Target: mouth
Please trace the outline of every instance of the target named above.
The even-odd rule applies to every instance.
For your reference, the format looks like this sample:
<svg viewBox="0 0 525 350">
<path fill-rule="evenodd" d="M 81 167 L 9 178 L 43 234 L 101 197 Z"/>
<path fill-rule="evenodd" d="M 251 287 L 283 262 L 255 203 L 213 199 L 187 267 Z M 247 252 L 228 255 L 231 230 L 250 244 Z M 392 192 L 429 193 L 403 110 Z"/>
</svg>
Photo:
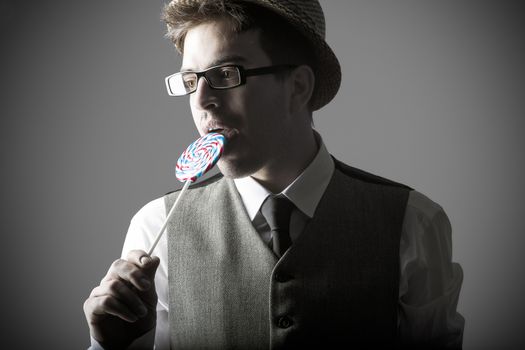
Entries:
<svg viewBox="0 0 525 350">
<path fill-rule="evenodd" d="M 228 141 L 232 139 L 235 135 L 237 135 L 239 131 L 237 129 L 214 125 L 215 126 L 211 126 L 206 129 L 206 133 L 219 133 L 225 136 Z"/>
<path fill-rule="evenodd" d="M 224 130 L 226 129 L 218 127 L 217 127 L 215 128 L 208 128 L 207 133 L 220 133 Z"/>
</svg>

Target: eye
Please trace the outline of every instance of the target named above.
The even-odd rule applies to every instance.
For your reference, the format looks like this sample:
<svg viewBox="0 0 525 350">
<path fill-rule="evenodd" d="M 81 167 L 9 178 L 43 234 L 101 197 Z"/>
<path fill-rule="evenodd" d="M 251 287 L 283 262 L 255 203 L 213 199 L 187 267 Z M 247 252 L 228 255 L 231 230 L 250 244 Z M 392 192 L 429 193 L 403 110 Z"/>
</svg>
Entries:
<svg viewBox="0 0 525 350">
<path fill-rule="evenodd" d="M 236 71 L 237 70 L 233 67 L 222 67 L 220 70 L 220 78 L 223 79 L 232 79 L 236 77 L 237 76 Z"/>
<path fill-rule="evenodd" d="M 196 78 L 193 76 L 185 76 L 183 79 L 184 84 L 187 89 L 194 89 L 196 85 Z"/>
</svg>

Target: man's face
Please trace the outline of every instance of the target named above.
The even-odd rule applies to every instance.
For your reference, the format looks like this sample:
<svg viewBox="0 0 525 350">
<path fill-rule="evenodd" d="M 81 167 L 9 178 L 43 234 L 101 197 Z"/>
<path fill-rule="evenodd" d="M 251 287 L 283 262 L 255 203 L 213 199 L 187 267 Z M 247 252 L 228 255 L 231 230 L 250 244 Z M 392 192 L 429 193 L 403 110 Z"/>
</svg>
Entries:
<svg viewBox="0 0 525 350">
<path fill-rule="evenodd" d="M 228 177 L 235 178 L 248 176 L 265 169 L 271 169 L 277 159 L 276 155 L 282 155 L 286 147 L 287 135 L 293 124 L 288 116 L 286 85 L 283 81 L 272 74 L 264 75 L 247 77 L 245 84 L 231 89 L 223 90 L 211 89 L 203 77 L 199 80 L 197 89 L 190 97 L 190 105 L 195 124 L 201 136 L 208 133 L 210 129 L 221 128 L 228 141 L 218 165 L 222 173 Z M 248 69 L 272 65 L 271 60 L 261 47 L 258 31 L 252 30 L 237 34 L 232 34 L 227 23 L 220 21 L 202 24 L 190 29 L 185 37 L 182 70 L 201 71 L 214 66 L 226 64 L 236 64 Z"/>
</svg>

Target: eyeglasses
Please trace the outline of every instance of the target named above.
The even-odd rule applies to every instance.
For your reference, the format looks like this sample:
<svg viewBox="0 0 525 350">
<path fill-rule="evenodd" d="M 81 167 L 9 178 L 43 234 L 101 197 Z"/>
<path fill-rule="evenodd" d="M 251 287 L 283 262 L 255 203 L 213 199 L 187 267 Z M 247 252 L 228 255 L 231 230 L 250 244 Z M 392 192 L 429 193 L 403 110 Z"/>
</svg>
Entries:
<svg viewBox="0 0 525 350">
<path fill-rule="evenodd" d="M 295 67 L 294 65 L 278 65 L 249 69 L 245 69 L 241 66 L 237 65 L 225 65 L 212 67 L 200 72 L 184 71 L 176 73 L 165 78 L 166 85 L 169 96 L 182 96 L 190 94 L 196 91 L 199 79 L 203 76 L 211 89 L 230 89 L 245 84 L 246 77 L 280 72 Z"/>
</svg>

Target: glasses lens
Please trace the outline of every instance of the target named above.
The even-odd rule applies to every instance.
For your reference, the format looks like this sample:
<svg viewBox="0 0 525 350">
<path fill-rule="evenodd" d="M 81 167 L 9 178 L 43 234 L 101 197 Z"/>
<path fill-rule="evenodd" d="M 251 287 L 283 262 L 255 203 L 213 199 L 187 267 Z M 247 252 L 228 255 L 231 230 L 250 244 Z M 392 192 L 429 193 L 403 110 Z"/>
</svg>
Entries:
<svg viewBox="0 0 525 350">
<path fill-rule="evenodd" d="M 197 77 L 195 73 L 189 72 L 180 72 L 166 78 L 166 83 L 169 94 L 175 96 L 181 96 L 186 95 L 194 91 L 196 87 L 197 83 Z"/>
<path fill-rule="evenodd" d="M 224 66 L 222 67 L 217 67 L 206 71 L 206 77 L 211 85 L 216 88 L 228 88 L 238 86 L 241 82 L 241 78 L 240 73 L 237 67 L 233 66 Z"/>
</svg>

